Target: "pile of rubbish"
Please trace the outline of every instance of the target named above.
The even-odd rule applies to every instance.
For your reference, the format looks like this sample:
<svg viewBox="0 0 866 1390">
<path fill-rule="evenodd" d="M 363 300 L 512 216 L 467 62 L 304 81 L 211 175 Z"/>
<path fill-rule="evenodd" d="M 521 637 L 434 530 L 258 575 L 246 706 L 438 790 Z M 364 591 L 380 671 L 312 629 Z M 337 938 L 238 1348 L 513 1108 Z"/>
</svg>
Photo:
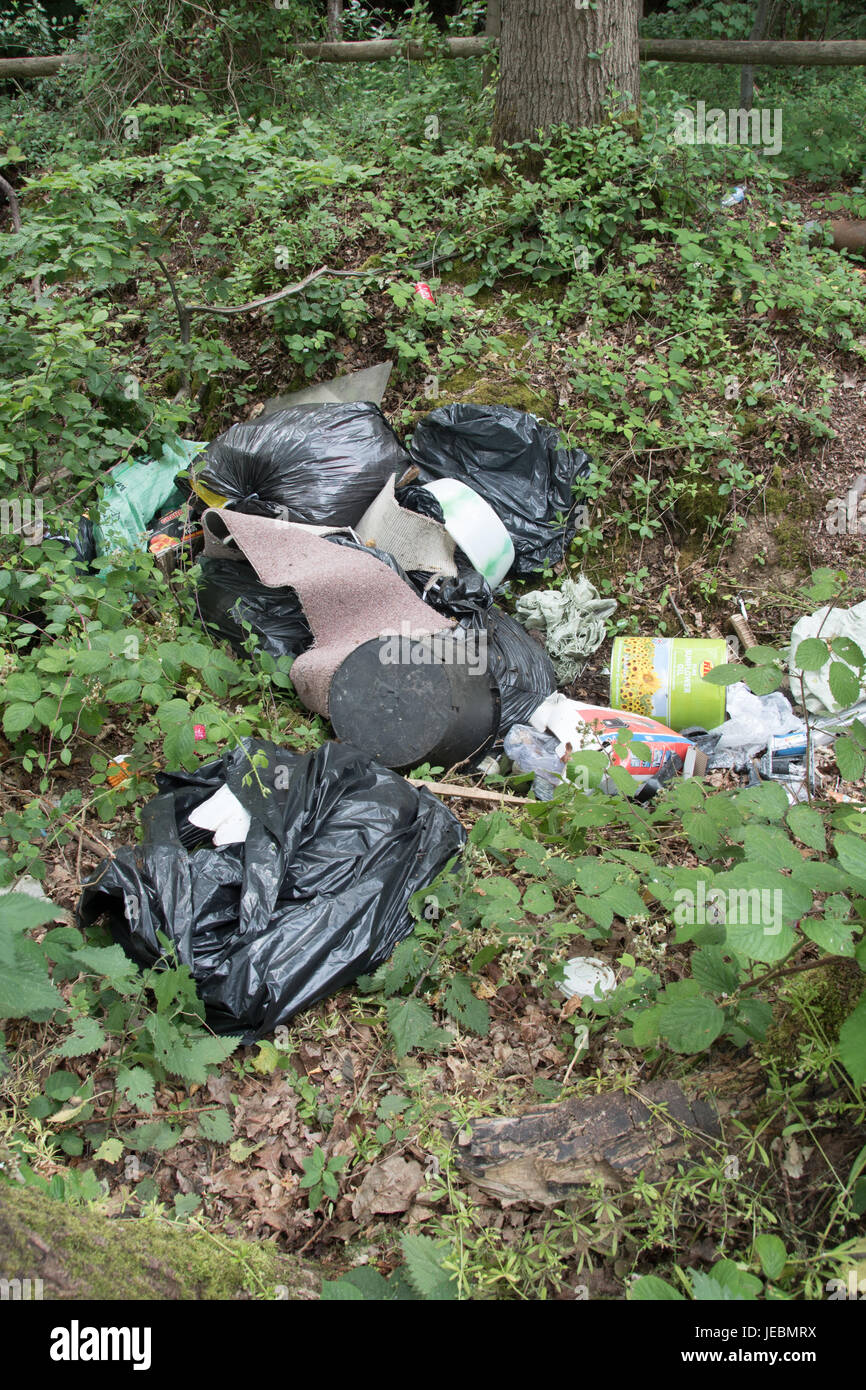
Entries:
<svg viewBox="0 0 866 1390">
<path fill-rule="evenodd" d="M 592 463 L 583 450 L 561 448 L 556 432 L 531 415 L 503 406 L 452 405 L 426 416 L 405 448 L 374 400 L 354 398 L 349 378 L 270 403 L 258 419 L 234 425 L 208 446 L 178 440 L 158 457 L 114 469 L 97 523 L 66 539 L 82 562 L 117 563 L 117 552 L 147 546 L 165 572 L 196 559 L 196 601 L 203 626 L 245 659 L 290 657 L 290 677 L 301 703 L 330 722 L 336 739 L 306 756 L 251 741 L 194 773 L 159 776 L 160 794 L 143 809 L 144 843 L 102 863 L 84 888 L 81 922 L 107 918 L 115 939 L 144 967 L 160 960 L 166 935 L 196 980 L 211 1027 L 256 1038 L 383 960 L 414 927 L 408 901 L 458 854 L 465 837 L 459 822 L 436 797 L 398 775 L 423 766 L 532 774 L 535 797 L 547 800 L 575 779 L 581 752 L 598 753 L 633 777 L 635 797 L 648 800 L 668 778 L 727 768 L 782 780 L 792 802 L 806 796 L 814 778 L 806 727 L 782 693 L 757 698 L 744 686 L 719 687 L 703 678 L 727 659 L 725 640 L 622 636 L 612 643 L 609 708 L 565 696 L 603 642 L 617 602 L 600 596 L 583 575 L 516 598 L 514 617 L 501 606 L 509 579 L 537 576 L 563 562 L 576 531 L 577 504 Z M 820 712 L 826 693 L 819 674 L 809 674 L 808 708 Z M 851 636 L 866 623 L 866 603 L 850 613 Z M 358 390 L 370 389 L 370 373 L 359 373 Z M 607 772 L 601 789 L 619 791 Z"/>
<path fill-rule="evenodd" d="M 81 561 L 112 565 L 144 545 L 165 573 L 196 560 L 196 602 L 203 626 L 246 659 L 290 657 L 292 683 L 303 705 L 331 721 L 336 740 L 305 756 L 251 741 L 192 774 L 160 774 L 159 793 L 142 811 L 144 842 L 99 865 L 83 890 L 81 924 L 106 919 L 115 939 L 143 968 L 161 960 L 166 936 L 194 975 L 211 1027 L 252 1040 L 384 960 L 414 925 L 408 902 L 460 852 L 465 836 L 458 819 L 435 796 L 398 775 L 423 765 L 479 767 L 486 755 L 556 693 L 558 673 L 542 641 L 495 601 L 508 577 L 533 575 L 562 561 L 575 533 L 579 483 L 591 470 L 585 452 L 560 448 L 557 433 L 530 415 L 505 407 L 453 406 L 430 414 L 405 449 L 375 401 L 334 398 L 276 402 L 255 420 L 233 426 L 208 446 L 178 440 L 158 457 L 116 468 L 103 497 L 98 523 L 68 541 Z M 602 643 L 609 608 L 590 587 L 569 599 L 582 636 L 562 648 L 567 660 Z"/>
</svg>

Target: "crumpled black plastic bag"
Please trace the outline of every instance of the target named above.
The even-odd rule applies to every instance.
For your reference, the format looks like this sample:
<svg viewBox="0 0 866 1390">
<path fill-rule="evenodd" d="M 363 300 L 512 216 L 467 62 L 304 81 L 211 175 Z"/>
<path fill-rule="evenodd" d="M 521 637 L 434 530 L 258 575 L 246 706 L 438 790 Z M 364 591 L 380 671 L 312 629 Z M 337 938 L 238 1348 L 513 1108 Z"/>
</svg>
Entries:
<svg viewBox="0 0 866 1390">
<path fill-rule="evenodd" d="M 199 561 L 200 575 L 196 590 L 196 600 L 199 614 L 206 627 L 219 637 L 228 641 L 238 655 L 245 655 L 244 644 L 249 634 L 242 624 L 248 623 L 252 634 L 258 637 L 260 650 L 269 654 L 275 661 L 285 656 L 296 657 L 312 645 L 313 637 L 295 590 L 289 587 L 273 588 L 262 583 L 252 566 L 245 561 L 204 557 Z"/>
<path fill-rule="evenodd" d="M 516 619 L 494 604 L 492 591 L 483 576 L 471 569 L 462 569 L 458 578 L 443 578 L 425 591 L 419 575 L 411 575 L 428 603 L 439 611 L 457 619 L 468 630 L 486 631 L 488 665 L 499 689 L 501 704 L 499 736 L 504 736 L 515 724 L 525 724 L 541 703 L 556 690 L 556 673 L 546 650 Z"/>
<path fill-rule="evenodd" d="M 414 927 L 407 907 L 412 894 L 428 885 L 462 846 L 466 833 L 444 804 L 350 746 L 326 743 L 312 753 L 302 754 L 251 740 L 191 774 L 159 774 L 160 794 L 143 809 L 144 842 L 102 862 L 84 886 L 78 917 L 83 928 L 106 915 L 113 937 L 142 968 L 152 966 L 162 955 L 156 932 L 166 933 L 175 944 L 180 962 L 190 967 L 211 1028 L 222 1034 L 240 1033 L 249 1043 L 383 962 Z M 253 817 L 246 843 L 213 848 L 211 835 L 190 825 L 188 815 L 225 782 Z M 252 769 L 250 757 L 264 753 L 265 764 Z"/>
<path fill-rule="evenodd" d="M 381 411 L 370 402 L 345 404 L 333 403 L 303 405 L 272 413 L 255 422 L 235 424 L 211 443 L 205 453 L 201 481 L 246 512 L 282 517 L 285 521 L 323 525 L 355 525 L 392 474 L 405 472 L 409 458 Z"/>
<path fill-rule="evenodd" d="M 196 602 L 199 616 L 207 628 L 217 636 L 228 641 L 238 655 L 246 655 L 244 645 L 249 634 L 243 627 L 244 622 L 249 624 L 252 634 L 259 638 L 260 649 L 277 660 L 284 656 L 296 657 L 312 645 L 313 637 L 296 591 L 289 586 L 273 587 L 263 584 L 253 568 L 246 560 L 222 559 L 206 556 L 199 560 L 200 574 L 196 589 Z M 368 547 L 346 535 L 325 536 L 332 543 L 363 550 L 395 571 L 405 582 L 409 580 L 393 556 L 373 547 Z"/>
<path fill-rule="evenodd" d="M 444 476 L 458 479 L 480 494 L 493 508 L 508 531 L 515 546 L 516 557 L 511 573 L 519 578 L 531 575 L 562 560 L 577 529 L 575 482 L 590 473 L 590 458 L 582 449 L 560 449 L 557 432 L 532 415 L 509 407 L 456 404 L 435 410 L 418 424 L 411 441 L 410 455 L 419 468 L 421 484 Z M 410 502 L 415 492 L 397 492 L 398 500 Z M 560 513 L 566 520 L 564 526 L 555 520 Z"/>
</svg>

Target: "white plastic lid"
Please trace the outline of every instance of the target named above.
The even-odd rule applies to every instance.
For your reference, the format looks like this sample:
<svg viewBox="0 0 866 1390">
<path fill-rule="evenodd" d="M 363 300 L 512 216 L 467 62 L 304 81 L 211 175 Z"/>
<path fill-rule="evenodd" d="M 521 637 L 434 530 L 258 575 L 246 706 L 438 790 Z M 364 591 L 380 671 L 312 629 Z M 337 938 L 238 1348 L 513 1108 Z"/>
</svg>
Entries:
<svg viewBox="0 0 866 1390">
<path fill-rule="evenodd" d="M 602 995 L 612 992 L 616 985 L 615 975 L 611 968 L 597 957 L 572 957 L 566 962 L 563 980 L 560 987 L 567 997 L 577 996 L 582 997 L 586 996 L 597 997 L 596 990 Z"/>
</svg>

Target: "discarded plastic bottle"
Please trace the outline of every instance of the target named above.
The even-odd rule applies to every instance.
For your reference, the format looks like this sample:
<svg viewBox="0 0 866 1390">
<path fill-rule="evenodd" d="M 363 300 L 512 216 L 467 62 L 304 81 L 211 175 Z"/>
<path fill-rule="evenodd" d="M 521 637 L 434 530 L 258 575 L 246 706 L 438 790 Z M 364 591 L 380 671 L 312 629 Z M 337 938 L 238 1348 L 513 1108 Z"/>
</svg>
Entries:
<svg viewBox="0 0 866 1390">
<path fill-rule="evenodd" d="M 731 193 L 721 200 L 721 207 L 730 207 L 743 203 L 746 199 L 746 192 L 744 187 L 737 185 Z"/>
</svg>

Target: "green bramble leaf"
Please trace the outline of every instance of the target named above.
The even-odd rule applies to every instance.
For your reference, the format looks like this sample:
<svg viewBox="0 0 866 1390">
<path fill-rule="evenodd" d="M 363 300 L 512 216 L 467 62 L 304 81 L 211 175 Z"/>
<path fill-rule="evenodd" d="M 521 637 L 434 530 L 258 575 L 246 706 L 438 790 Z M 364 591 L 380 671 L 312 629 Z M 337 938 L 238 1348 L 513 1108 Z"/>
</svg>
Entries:
<svg viewBox="0 0 866 1390">
<path fill-rule="evenodd" d="M 826 849 L 826 833 L 823 819 L 819 812 L 803 804 L 796 804 L 788 811 L 786 819 L 789 827 L 799 841 L 810 848 L 823 853 Z"/>
<path fill-rule="evenodd" d="M 794 654 L 794 665 L 801 670 L 808 672 L 820 672 L 831 657 L 827 643 L 817 638 L 807 638 L 799 643 Z"/>
<path fill-rule="evenodd" d="M 665 1039 L 673 1052 L 694 1053 L 705 1050 L 719 1037 L 725 1025 L 725 1014 L 713 1000 L 703 996 L 679 999 L 664 1005 L 658 1023 L 659 1036 Z"/>
<path fill-rule="evenodd" d="M 743 680 L 748 671 L 744 665 L 727 663 L 713 668 L 702 677 L 704 681 L 713 685 L 728 686 Z"/>
<path fill-rule="evenodd" d="M 837 739 L 833 749 L 840 775 L 845 782 L 859 782 L 866 770 L 866 755 L 852 738 L 844 736 Z"/>
<path fill-rule="evenodd" d="M 28 728 L 35 716 L 35 710 L 33 704 L 17 702 L 6 706 L 3 716 L 3 731 L 9 737 L 13 737 Z"/>
<path fill-rule="evenodd" d="M 760 1262 L 763 1272 L 768 1279 L 775 1281 L 782 1275 L 787 1259 L 787 1253 L 783 1241 L 777 1236 L 769 1234 L 763 1234 L 756 1237 L 754 1244 L 754 1250 Z"/>
<path fill-rule="evenodd" d="M 828 679 L 832 695 L 838 706 L 844 708 L 853 704 L 860 698 L 861 684 L 859 676 L 854 674 L 850 667 L 841 661 L 833 661 L 830 665 Z"/>
</svg>

